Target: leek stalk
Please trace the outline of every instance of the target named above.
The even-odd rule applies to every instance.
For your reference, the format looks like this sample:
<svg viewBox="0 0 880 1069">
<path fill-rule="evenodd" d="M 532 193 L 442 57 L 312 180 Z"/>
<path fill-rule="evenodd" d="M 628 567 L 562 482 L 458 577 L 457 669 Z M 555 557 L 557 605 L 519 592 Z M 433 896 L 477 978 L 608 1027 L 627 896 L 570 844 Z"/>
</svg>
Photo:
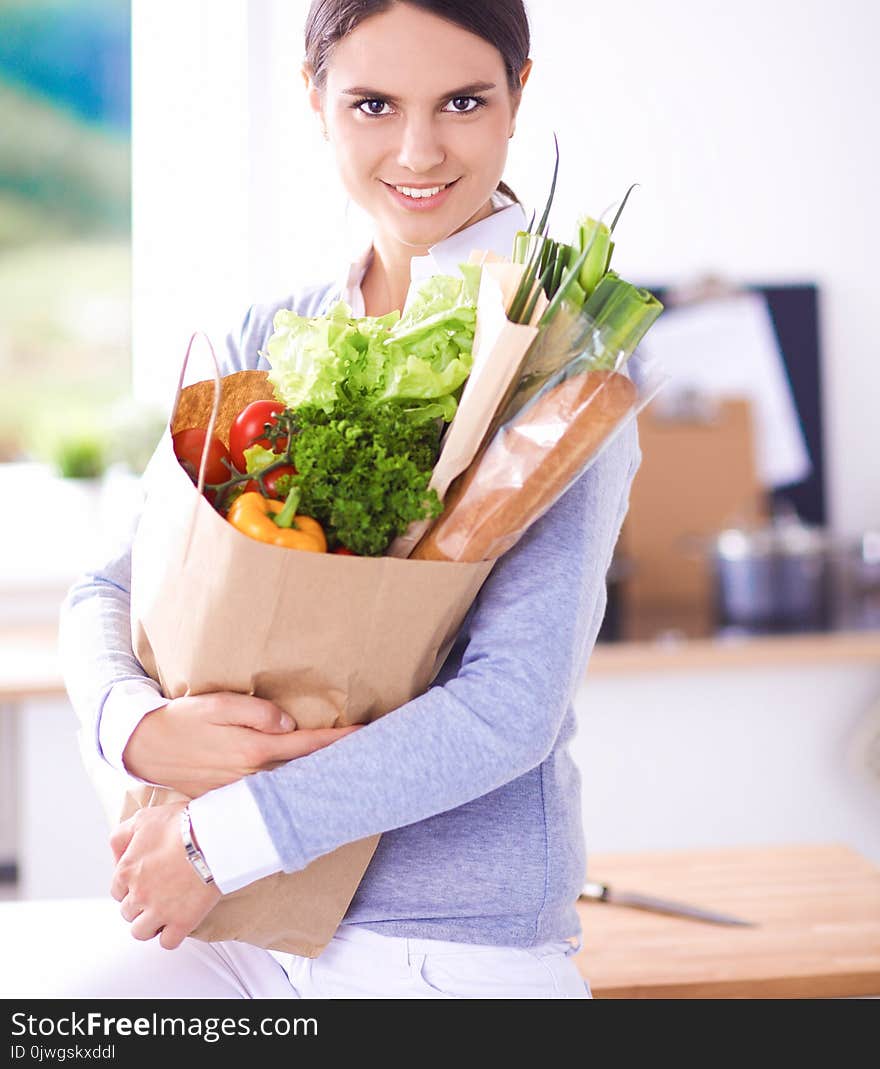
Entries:
<svg viewBox="0 0 880 1069">
<path fill-rule="evenodd" d="M 600 281 L 584 305 L 583 312 L 592 317 L 603 334 L 606 348 L 615 355 L 623 352 L 625 359 L 630 356 L 663 309 L 661 302 L 647 290 L 639 288 L 619 277 L 615 271 L 609 271 Z"/>
</svg>

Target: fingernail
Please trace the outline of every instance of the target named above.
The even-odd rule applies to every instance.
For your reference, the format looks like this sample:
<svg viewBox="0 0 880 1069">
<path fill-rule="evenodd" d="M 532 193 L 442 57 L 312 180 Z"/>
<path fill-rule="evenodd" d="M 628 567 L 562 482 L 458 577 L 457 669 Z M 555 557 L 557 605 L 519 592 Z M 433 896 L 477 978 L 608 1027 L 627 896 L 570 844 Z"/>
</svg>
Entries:
<svg viewBox="0 0 880 1069">
<path fill-rule="evenodd" d="M 285 714 L 281 718 L 281 726 L 283 730 L 288 731 L 292 729 L 294 725 L 291 717 Z"/>
</svg>

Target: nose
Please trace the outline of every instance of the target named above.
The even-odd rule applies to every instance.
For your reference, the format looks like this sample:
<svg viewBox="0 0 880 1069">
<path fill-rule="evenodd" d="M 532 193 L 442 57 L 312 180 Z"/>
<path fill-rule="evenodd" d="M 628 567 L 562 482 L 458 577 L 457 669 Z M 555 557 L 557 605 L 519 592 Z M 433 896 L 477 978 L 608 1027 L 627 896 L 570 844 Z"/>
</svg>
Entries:
<svg viewBox="0 0 880 1069">
<path fill-rule="evenodd" d="M 398 165 L 416 174 L 428 173 L 437 169 L 444 161 L 446 155 L 434 123 L 430 117 L 413 116 L 407 119 L 402 132 L 397 157 Z"/>
</svg>

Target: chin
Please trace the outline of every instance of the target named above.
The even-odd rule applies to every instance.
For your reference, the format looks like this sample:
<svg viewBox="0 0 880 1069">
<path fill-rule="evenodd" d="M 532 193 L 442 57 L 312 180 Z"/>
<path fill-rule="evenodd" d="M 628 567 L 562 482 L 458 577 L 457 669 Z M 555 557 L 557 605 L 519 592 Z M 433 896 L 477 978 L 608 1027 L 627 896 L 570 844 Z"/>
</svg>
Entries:
<svg viewBox="0 0 880 1069">
<path fill-rule="evenodd" d="M 401 221 L 399 218 L 393 221 L 394 225 L 390 228 L 402 244 L 427 247 L 438 243 L 455 231 L 456 225 L 434 221 L 407 220 Z"/>
<path fill-rule="evenodd" d="M 457 211 L 440 211 L 431 218 L 396 218 L 394 230 L 409 242 L 420 242 L 425 237 L 424 243 L 434 244 L 468 225 L 470 221 L 480 209 L 474 209 L 464 213 Z"/>
</svg>

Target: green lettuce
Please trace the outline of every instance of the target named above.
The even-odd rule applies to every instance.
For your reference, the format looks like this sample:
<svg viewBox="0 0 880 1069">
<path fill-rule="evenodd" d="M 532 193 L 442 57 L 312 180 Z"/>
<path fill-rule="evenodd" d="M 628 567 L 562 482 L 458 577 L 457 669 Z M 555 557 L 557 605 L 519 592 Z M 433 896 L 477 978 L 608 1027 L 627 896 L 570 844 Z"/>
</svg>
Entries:
<svg viewBox="0 0 880 1069">
<path fill-rule="evenodd" d="M 246 462 L 246 473 L 252 476 L 256 476 L 271 464 L 279 461 L 279 454 L 262 446 L 256 444 L 249 447 L 242 452 Z"/>
<path fill-rule="evenodd" d="M 329 412 L 337 402 L 358 400 L 367 404 L 398 403 L 413 423 L 439 418 L 449 421 L 455 415 L 459 393 L 471 370 L 480 265 L 461 264 L 462 277 L 433 276 L 412 291 L 402 316 L 395 310 L 382 317 L 353 317 L 349 305 L 339 300 L 325 316 L 307 318 L 284 309 L 275 314 L 273 331 L 264 354 L 271 365 L 268 377 L 277 398 L 292 410 L 311 403 Z"/>
</svg>

